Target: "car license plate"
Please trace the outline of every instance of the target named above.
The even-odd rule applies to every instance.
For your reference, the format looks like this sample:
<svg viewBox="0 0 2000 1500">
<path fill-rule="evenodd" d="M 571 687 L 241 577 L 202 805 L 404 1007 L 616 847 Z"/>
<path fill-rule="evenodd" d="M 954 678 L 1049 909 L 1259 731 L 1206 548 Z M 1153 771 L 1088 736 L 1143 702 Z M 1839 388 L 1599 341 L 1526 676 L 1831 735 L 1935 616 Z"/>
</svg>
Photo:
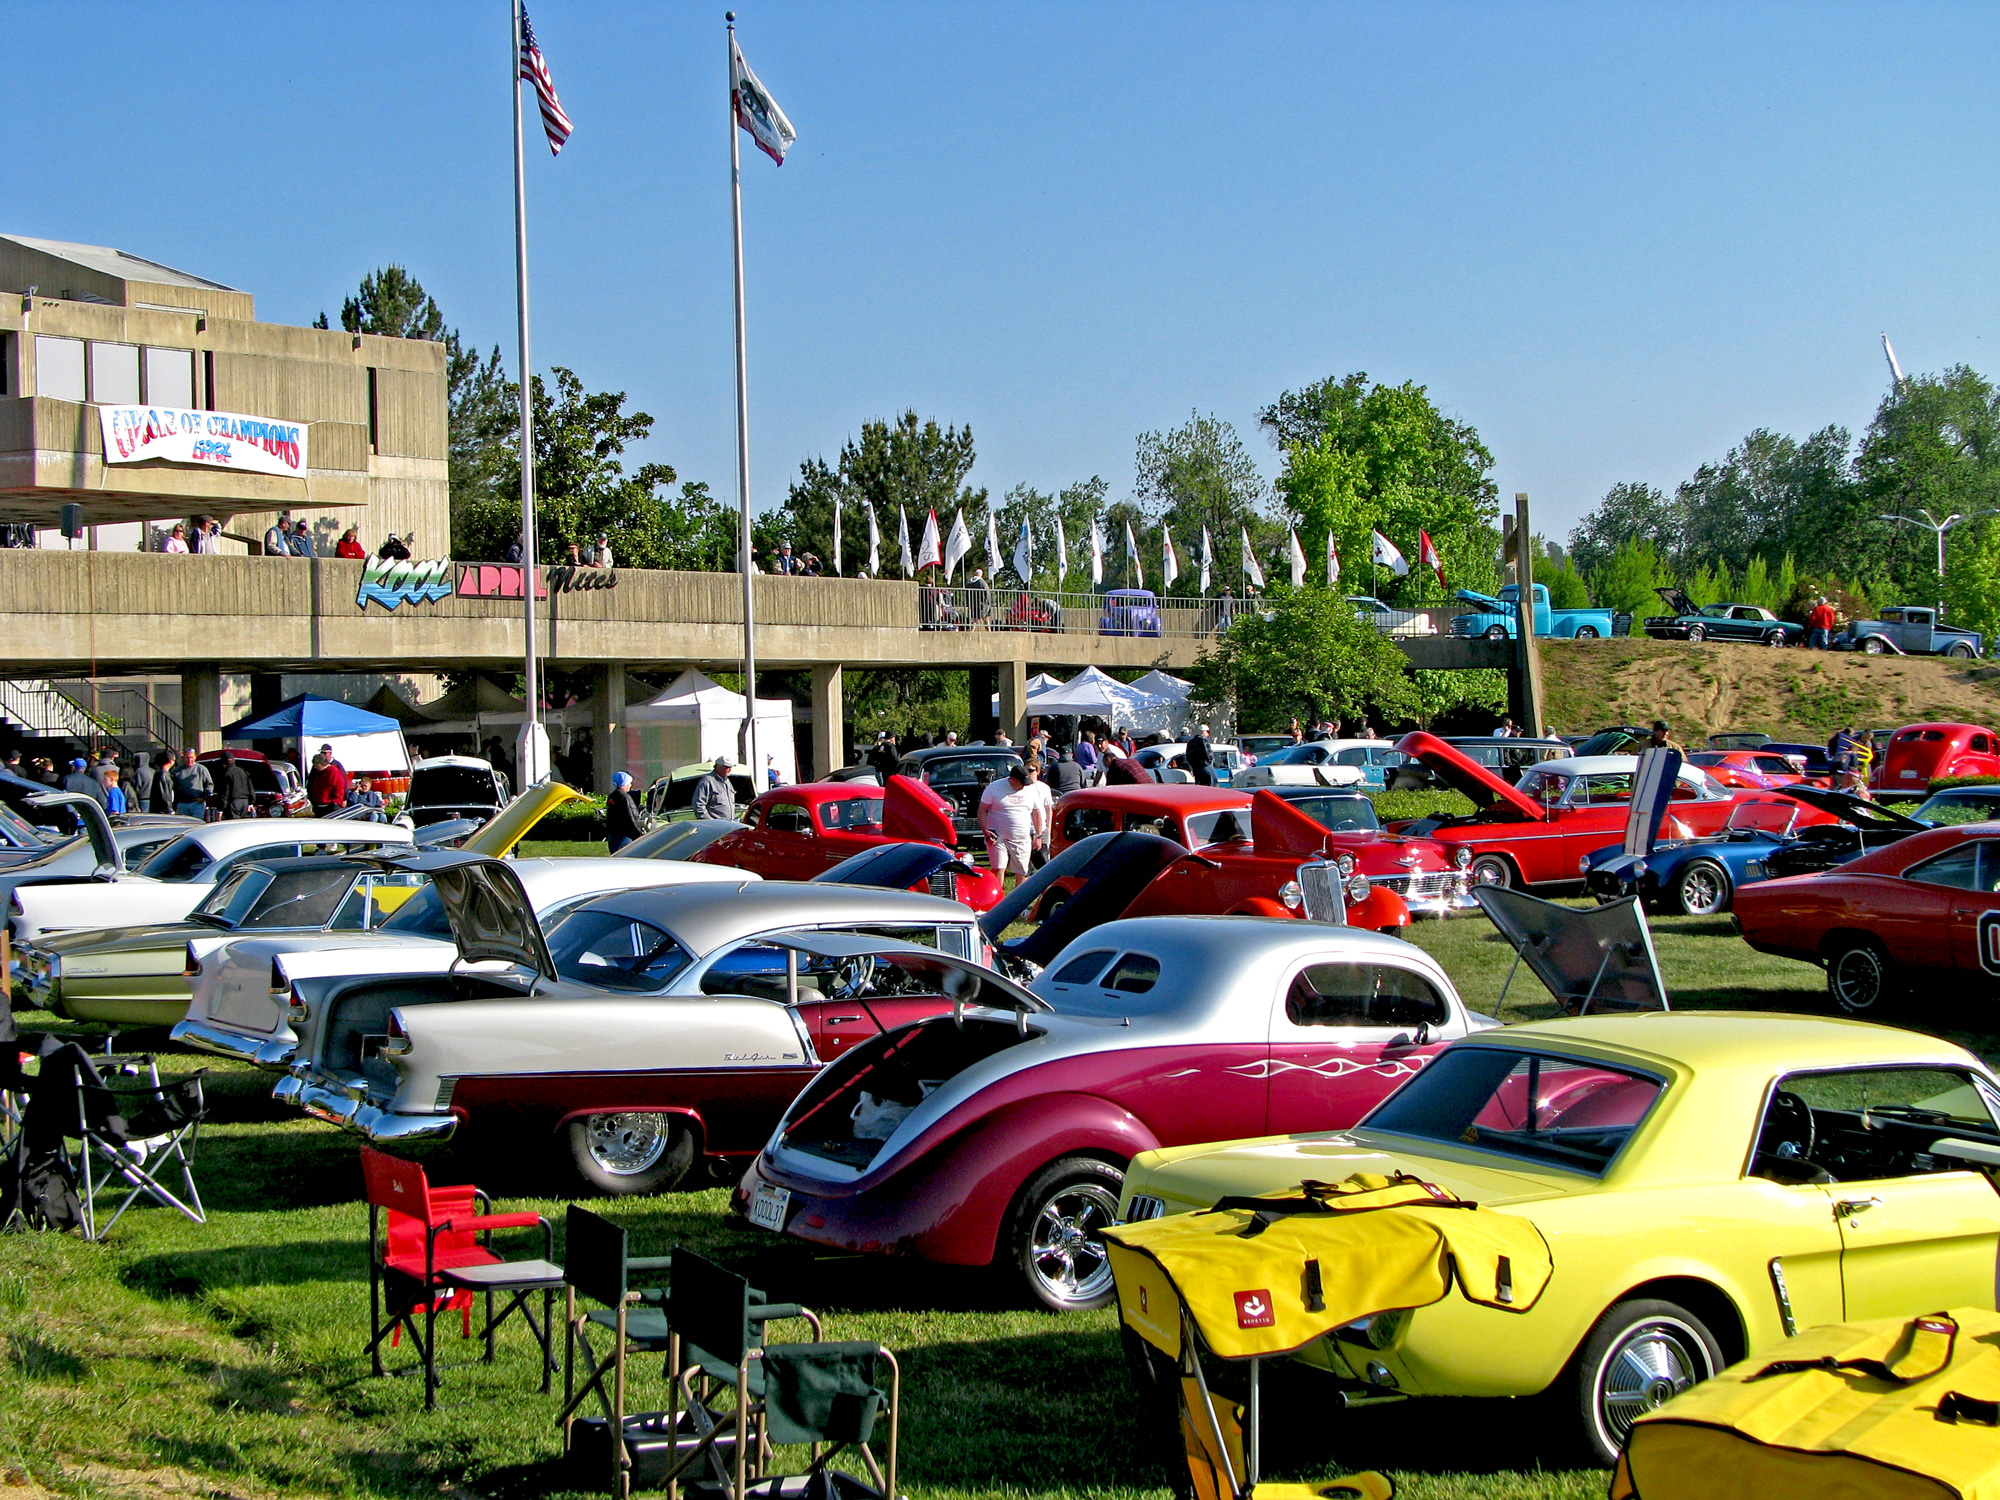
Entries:
<svg viewBox="0 0 2000 1500">
<path fill-rule="evenodd" d="M 790 1190 L 768 1184 L 758 1184 L 752 1195 L 747 1216 L 752 1224 L 779 1232 L 783 1231 L 791 1197 Z"/>
</svg>

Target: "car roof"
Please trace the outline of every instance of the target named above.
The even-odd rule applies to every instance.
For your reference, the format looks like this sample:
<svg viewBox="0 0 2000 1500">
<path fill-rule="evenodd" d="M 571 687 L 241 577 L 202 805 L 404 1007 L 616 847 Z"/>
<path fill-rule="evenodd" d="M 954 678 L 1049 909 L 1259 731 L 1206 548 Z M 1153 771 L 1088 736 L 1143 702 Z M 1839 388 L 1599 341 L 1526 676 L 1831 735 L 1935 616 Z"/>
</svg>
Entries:
<svg viewBox="0 0 2000 1500">
<path fill-rule="evenodd" d="M 1444 743 L 1454 746 L 1494 746 L 1507 747 L 1525 745 L 1532 746 L 1568 748 L 1568 741 L 1554 738 L 1537 738 L 1522 736 L 1438 736 Z"/>
<path fill-rule="evenodd" d="M 1829 876 L 1856 874 L 1886 874 L 1898 876 L 1920 862 L 1974 838 L 1993 838 L 2000 835 L 2000 821 L 1983 821 L 1935 828 L 1912 834 L 1870 851 L 1821 874 Z"/>
<path fill-rule="evenodd" d="M 1658 1011 L 1526 1022 L 1475 1036 L 1474 1042 L 1560 1047 L 1567 1042 L 1624 1050 L 1698 1070 L 1760 1064 L 1785 1070 L 1924 1062 L 1978 1063 L 1973 1054 L 1942 1039 L 1900 1028 L 1845 1018 L 1748 1011 Z"/>
<path fill-rule="evenodd" d="M 411 771 L 450 767 L 492 771 L 494 767 L 491 762 L 483 758 L 451 754 L 417 759 L 411 763 Z"/>
<path fill-rule="evenodd" d="M 1600 755 L 1594 756 L 1552 758 L 1538 763 L 1527 769 L 1536 772 L 1572 776 L 1577 775 L 1630 773 L 1636 770 L 1640 758 L 1635 755 Z"/>
<path fill-rule="evenodd" d="M 718 883 L 607 894 L 588 904 L 590 909 L 651 922 L 667 929 L 696 955 L 703 955 L 739 938 L 786 927 L 849 922 L 894 923 L 972 923 L 973 915 L 963 904 L 926 894 L 841 885 L 782 881 L 742 882 L 741 872 L 727 871 L 730 878 Z"/>
<path fill-rule="evenodd" d="M 1925 801 L 1932 801 L 1940 799 L 1955 800 L 1980 800 L 2000 795 L 2000 784 L 1988 784 L 1966 785 L 1945 788 L 1929 794 Z"/>
<path fill-rule="evenodd" d="M 734 890 L 760 882 L 753 875 L 740 870 L 679 860 L 619 859 L 606 855 L 577 858 L 543 857 L 509 861 L 535 909 L 578 892 L 596 890 L 608 893 L 619 889 L 715 885 Z"/>
<path fill-rule="evenodd" d="M 222 856 L 270 842 L 332 842 L 356 844 L 370 843 L 407 845 L 414 841 L 411 830 L 391 824 L 378 824 L 346 819 L 247 819 L 194 826 L 185 832 L 212 856 Z"/>
<path fill-rule="evenodd" d="M 920 761 L 980 754 L 1005 754 L 1020 758 L 1020 747 L 1015 745 L 962 744 L 958 745 L 935 746 L 903 752 L 901 758 Z"/>
<path fill-rule="evenodd" d="M 851 800 L 859 797 L 881 799 L 884 795 L 883 788 L 878 784 L 861 781 L 795 783 L 767 790 L 756 799 L 758 803 L 787 798 L 802 801 L 813 805 L 830 800 Z"/>
<path fill-rule="evenodd" d="M 1938 721 L 1908 724 L 1897 728 L 1893 733 L 1900 734 L 1908 730 L 1935 730 L 1955 732 L 1964 731 L 1992 733 L 1986 726 L 1962 722 Z"/>
<path fill-rule="evenodd" d="M 1148 807 L 1169 807 L 1189 811 L 1247 806 L 1252 799 L 1251 793 L 1218 787 L 1208 787 L 1190 783 L 1128 784 L 1083 788 L 1065 794 L 1058 802 L 1063 806 L 1091 806 L 1114 808 L 1129 806 Z"/>
</svg>

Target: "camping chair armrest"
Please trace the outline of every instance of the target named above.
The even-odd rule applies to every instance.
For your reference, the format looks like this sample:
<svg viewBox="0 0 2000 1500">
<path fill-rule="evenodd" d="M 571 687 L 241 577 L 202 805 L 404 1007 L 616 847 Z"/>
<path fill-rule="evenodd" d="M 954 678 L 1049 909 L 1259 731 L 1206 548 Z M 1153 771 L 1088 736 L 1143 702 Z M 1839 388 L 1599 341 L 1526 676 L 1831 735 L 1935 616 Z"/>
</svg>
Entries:
<svg viewBox="0 0 2000 1500">
<path fill-rule="evenodd" d="M 817 1315 L 803 1305 L 792 1303 L 764 1303 L 750 1305 L 747 1314 L 748 1321 L 760 1325 L 775 1321 L 794 1319 L 804 1319 L 812 1330 L 814 1341 L 818 1341 L 822 1334 L 822 1324 Z"/>
<path fill-rule="evenodd" d="M 548 1226 L 549 1221 L 541 1215 L 532 1212 L 500 1213 L 447 1218 L 439 1224 L 438 1231 L 489 1230 Z"/>
<path fill-rule="evenodd" d="M 652 1257 L 628 1257 L 625 1263 L 628 1271 L 670 1270 L 673 1259 L 672 1254 Z"/>
</svg>

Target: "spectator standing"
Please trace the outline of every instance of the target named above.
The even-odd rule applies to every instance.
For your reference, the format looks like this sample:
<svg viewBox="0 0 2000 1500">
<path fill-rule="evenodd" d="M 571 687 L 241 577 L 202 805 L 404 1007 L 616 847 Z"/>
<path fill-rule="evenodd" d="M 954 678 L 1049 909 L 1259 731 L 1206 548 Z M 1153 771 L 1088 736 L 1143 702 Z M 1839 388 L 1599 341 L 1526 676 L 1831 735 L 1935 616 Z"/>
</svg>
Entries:
<svg viewBox="0 0 2000 1500">
<path fill-rule="evenodd" d="M 805 576 L 818 577 L 824 574 L 824 566 L 821 560 L 814 554 L 808 553 L 804 554 L 802 570 Z"/>
<path fill-rule="evenodd" d="M 1809 649 L 1831 650 L 1832 633 L 1837 623 L 1837 612 L 1833 606 L 1824 596 L 1819 596 L 1807 618 L 1808 630 L 1806 643 Z"/>
<path fill-rule="evenodd" d="M 117 767 L 113 753 L 107 750 L 100 750 L 97 754 L 94 762 L 90 768 L 90 774 L 98 783 L 101 788 L 107 785 L 110 776 L 116 773 Z"/>
<path fill-rule="evenodd" d="M 802 563 L 794 557 L 792 544 L 788 540 L 780 545 L 777 556 L 773 560 L 772 573 L 784 575 L 794 575 L 802 572 Z"/>
<path fill-rule="evenodd" d="M 1071 747 L 1066 745 L 1058 751 L 1058 757 L 1048 773 L 1049 790 L 1058 798 L 1085 787 L 1086 781 L 1085 771 L 1078 762 Z"/>
<path fill-rule="evenodd" d="M 114 764 L 109 770 L 103 782 L 106 809 L 109 814 L 121 815 L 133 809 L 129 807 L 125 791 L 120 784 L 120 772 Z"/>
<path fill-rule="evenodd" d="M 197 518 L 197 532 L 194 550 L 197 554 L 210 555 L 218 554 L 220 549 L 220 531 L 219 524 L 212 515 L 205 514 Z"/>
<path fill-rule="evenodd" d="M 1185 755 L 1188 769 L 1196 785 L 1212 787 L 1215 783 L 1212 766 L 1212 748 L 1209 736 L 1209 727 L 1205 722 L 1196 726 L 1197 732 L 1187 743 Z"/>
<path fill-rule="evenodd" d="M 189 547 L 186 538 L 186 526 L 182 523 L 175 523 L 162 547 L 162 553 L 176 555 L 188 555 Z"/>
<path fill-rule="evenodd" d="M 1686 755 L 1685 747 L 1672 736 L 1668 722 L 1656 718 L 1652 723 L 1647 748 L 1669 748 Z"/>
<path fill-rule="evenodd" d="M 1505 738 L 1517 736 L 1516 725 L 1510 716 L 1504 716 L 1493 732 L 1493 737 Z"/>
<path fill-rule="evenodd" d="M 130 811 L 143 812 L 150 810 L 157 773 L 144 752 L 140 752 L 135 757 L 126 792 Z"/>
<path fill-rule="evenodd" d="M 633 777 L 621 769 L 612 776 L 612 789 L 606 801 L 606 840 L 609 853 L 614 854 L 638 837 L 642 831 L 641 811 L 632 793 Z"/>
<path fill-rule="evenodd" d="M 79 756 L 69 762 L 69 773 L 63 780 L 60 788 L 64 791 L 86 795 L 108 808 L 108 801 L 103 783 L 88 771 L 86 761 Z"/>
<path fill-rule="evenodd" d="M 503 554 L 503 561 L 509 564 L 520 565 L 524 563 L 525 557 L 525 535 L 521 534 L 506 548 Z"/>
<path fill-rule="evenodd" d="M 228 819 L 244 819 L 251 816 L 253 790 L 247 767 L 234 755 L 225 754 L 225 764 L 221 788 L 224 817 Z"/>
<path fill-rule="evenodd" d="M 610 570 L 615 566 L 613 552 L 607 532 L 600 532 L 594 544 L 587 552 L 585 562 L 590 568 Z"/>
<path fill-rule="evenodd" d="M 734 762 L 725 755 L 715 758 L 710 774 L 697 783 L 691 803 L 691 814 L 696 819 L 733 819 L 735 815 L 734 790 L 730 777 Z"/>
<path fill-rule="evenodd" d="M 1025 761 L 1027 791 L 1035 799 L 1036 817 L 1030 860 L 1031 867 L 1038 868 L 1047 862 L 1047 848 L 1054 819 L 1054 795 L 1043 778 L 1043 764 L 1037 755 Z"/>
<path fill-rule="evenodd" d="M 875 742 L 868 753 L 866 762 L 874 768 L 885 787 L 890 775 L 894 773 L 900 761 L 900 757 L 895 740 L 887 731 L 878 731 Z"/>
<path fill-rule="evenodd" d="M 1086 785 L 1094 784 L 1099 768 L 1099 758 L 1096 748 L 1094 731 L 1085 731 L 1079 736 L 1074 752 L 1074 759 L 1080 769 Z"/>
<path fill-rule="evenodd" d="M 45 757 L 39 757 L 33 763 L 33 773 L 30 778 L 46 786 L 59 789 L 61 778 L 57 773 L 53 761 Z"/>
<path fill-rule="evenodd" d="M 172 770 L 171 777 L 175 812 L 183 816 L 204 817 L 216 790 L 208 766 L 200 763 L 195 750 L 190 748 L 183 751 L 181 763 Z"/>
<path fill-rule="evenodd" d="M 391 532 L 377 551 L 377 558 L 383 560 L 408 560 L 411 555 L 410 550 L 396 534 Z"/>
<path fill-rule="evenodd" d="M 365 559 L 367 555 L 366 550 L 358 540 L 358 527 L 349 527 L 342 535 L 336 547 L 335 555 L 340 558 Z"/>
<path fill-rule="evenodd" d="M 333 755 L 330 746 L 323 746 L 313 758 L 307 788 L 315 816 L 327 816 L 347 805 L 349 780 L 344 768 Z"/>
<path fill-rule="evenodd" d="M 290 556 L 290 512 L 281 512 L 275 522 L 265 532 L 263 540 L 263 556 Z"/>
<path fill-rule="evenodd" d="M 290 540 L 291 555 L 311 558 L 318 554 L 306 520 L 299 519 L 294 524 Z"/>
<path fill-rule="evenodd" d="M 990 867 L 1006 884 L 1010 876 L 1014 882 L 1029 875 L 1041 801 L 1029 788 L 1029 774 L 1024 764 L 1011 766 L 1007 778 L 993 780 L 982 793 L 977 810 L 978 823 L 987 840 Z M 1039 831 L 1046 837 L 1046 823 Z"/>
<path fill-rule="evenodd" d="M 969 610 L 972 622 L 976 624 L 987 619 L 991 609 L 991 591 L 983 569 L 975 567 L 966 585 Z"/>
<path fill-rule="evenodd" d="M 1290 721 L 1289 732 L 1293 744 L 1296 745 L 1304 742 L 1304 730 L 1298 719 L 1295 717 Z"/>
</svg>

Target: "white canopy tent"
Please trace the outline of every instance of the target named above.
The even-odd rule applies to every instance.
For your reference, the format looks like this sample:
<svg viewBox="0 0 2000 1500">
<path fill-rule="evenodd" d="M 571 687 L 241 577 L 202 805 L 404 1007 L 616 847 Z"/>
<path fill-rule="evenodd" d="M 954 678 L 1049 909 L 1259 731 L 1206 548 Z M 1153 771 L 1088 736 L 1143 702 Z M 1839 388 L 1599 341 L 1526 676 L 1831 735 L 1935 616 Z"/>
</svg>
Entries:
<svg viewBox="0 0 2000 1500">
<path fill-rule="evenodd" d="M 1026 679 L 1026 691 L 1031 702 L 1034 694 L 1062 685 L 1062 680 L 1049 673 L 1038 673 Z M 1000 695 L 996 692 L 991 697 L 991 713 L 997 721 L 1001 714 Z"/>
<path fill-rule="evenodd" d="M 693 669 L 687 669 L 653 700 L 628 707 L 624 765 L 643 785 L 684 765 L 709 762 L 721 754 L 740 761 L 746 700 Z M 797 782 L 797 764 L 793 728 L 793 704 L 784 698 L 756 701 L 757 745 L 781 783 Z M 763 768 L 739 767 L 754 776 L 760 789 L 764 785 Z"/>
<path fill-rule="evenodd" d="M 1193 683 L 1176 677 L 1155 668 L 1128 685 L 1136 690 L 1173 697 L 1185 702 L 1192 693 Z"/>
<path fill-rule="evenodd" d="M 1042 716 L 1093 716 L 1143 735 L 1158 732 L 1177 733 L 1188 712 L 1184 701 L 1167 695 L 1143 691 L 1122 683 L 1092 665 L 1061 685 L 1028 697 L 1027 713 Z"/>
</svg>

